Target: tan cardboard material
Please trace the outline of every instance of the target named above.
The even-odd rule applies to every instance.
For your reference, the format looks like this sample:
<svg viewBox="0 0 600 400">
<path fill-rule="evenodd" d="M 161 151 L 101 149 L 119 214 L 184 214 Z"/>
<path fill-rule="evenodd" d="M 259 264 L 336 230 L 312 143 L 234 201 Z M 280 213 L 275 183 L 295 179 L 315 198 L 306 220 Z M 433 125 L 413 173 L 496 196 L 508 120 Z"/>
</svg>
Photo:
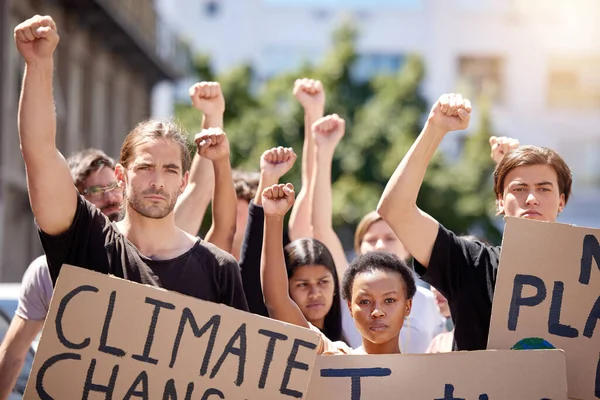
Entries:
<svg viewBox="0 0 600 400">
<path fill-rule="evenodd" d="M 597 323 L 600 316 L 600 246 L 598 242 L 600 230 L 572 226 L 563 224 L 532 221 L 519 218 L 507 218 L 496 285 L 488 345 L 488 349 L 509 349 L 514 346 L 523 347 L 544 345 L 564 349 L 566 355 L 569 396 L 575 399 L 600 399 L 600 327 Z"/>
<path fill-rule="evenodd" d="M 312 400 L 389 400 L 538 400 L 542 399 L 563 400 L 567 398 L 566 370 L 564 352 L 557 350 L 505 351 L 482 351 L 416 355 L 361 355 L 319 356 L 314 368 L 307 399 Z"/>
<path fill-rule="evenodd" d="M 58 399 L 105 398 L 122 399 L 137 398 L 160 399 L 280 399 L 301 398 L 306 393 L 315 360 L 319 336 L 312 331 L 179 294 L 70 266 L 64 266 L 59 277 L 28 384 L 24 399 L 52 398 Z"/>
</svg>

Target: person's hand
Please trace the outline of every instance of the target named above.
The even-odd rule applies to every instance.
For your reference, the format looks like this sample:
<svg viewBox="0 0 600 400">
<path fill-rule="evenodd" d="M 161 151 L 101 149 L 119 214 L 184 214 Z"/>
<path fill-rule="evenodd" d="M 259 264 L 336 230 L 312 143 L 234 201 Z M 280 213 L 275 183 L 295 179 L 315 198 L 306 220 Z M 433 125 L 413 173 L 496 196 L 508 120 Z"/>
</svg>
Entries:
<svg viewBox="0 0 600 400">
<path fill-rule="evenodd" d="M 219 82 L 200 82 L 190 86 L 189 93 L 194 108 L 200 111 L 206 116 L 215 116 L 222 115 L 225 110 L 225 102 Z"/>
<path fill-rule="evenodd" d="M 290 183 L 285 184 L 278 184 L 264 189 L 262 195 L 262 204 L 265 216 L 276 216 L 283 217 L 292 207 L 295 201 L 295 194 L 293 185 Z"/>
<path fill-rule="evenodd" d="M 14 37 L 17 49 L 27 63 L 37 63 L 47 61 L 51 61 L 59 40 L 57 32 L 56 24 L 50 16 L 43 16 L 37 15 L 18 25 L 14 30 Z"/>
<path fill-rule="evenodd" d="M 328 149 L 333 151 L 344 135 L 345 131 L 345 121 L 336 114 L 323 117 L 315 122 L 312 126 L 313 138 L 318 149 Z"/>
<path fill-rule="evenodd" d="M 306 113 L 320 113 L 322 116 L 325 104 L 325 92 L 322 83 L 318 80 L 304 78 L 295 80 L 293 91 L 294 95 L 304 109 Z"/>
<path fill-rule="evenodd" d="M 214 162 L 215 161 L 228 158 L 230 154 L 230 148 L 228 139 L 226 133 L 219 128 L 211 128 L 209 129 L 205 129 L 195 135 L 194 141 L 197 146 L 199 155 L 208 159 Z"/>
<path fill-rule="evenodd" d="M 261 155 L 260 164 L 261 174 L 266 176 L 274 182 L 276 182 L 292 168 L 297 157 L 295 153 L 291 147 L 287 148 L 279 146 L 266 151 Z"/>
<path fill-rule="evenodd" d="M 470 101 L 468 99 L 464 99 L 460 94 L 446 94 L 441 96 L 437 102 L 432 107 L 428 120 L 431 125 L 445 134 L 450 131 L 463 130 L 467 128 L 469 124 L 471 111 L 472 110 Z"/>
<path fill-rule="evenodd" d="M 516 139 L 505 137 L 498 137 L 492 136 L 489 140 L 491 151 L 491 157 L 497 165 L 501 161 L 505 154 L 514 149 L 519 148 L 520 142 Z"/>
</svg>

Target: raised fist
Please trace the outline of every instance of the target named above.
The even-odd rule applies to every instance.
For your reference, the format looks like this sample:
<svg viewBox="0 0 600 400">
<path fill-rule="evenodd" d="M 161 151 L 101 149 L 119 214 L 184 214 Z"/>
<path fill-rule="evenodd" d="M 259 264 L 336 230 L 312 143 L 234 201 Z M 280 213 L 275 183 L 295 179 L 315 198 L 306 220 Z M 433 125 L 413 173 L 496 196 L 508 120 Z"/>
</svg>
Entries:
<svg viewBox="0 0 600 400">
<path fill-rule="evenodd" d="M 271 149 L 264 152 L 261 157 L 260 164 L 261 173 L 268 176 L 277 181 L 290 170 L 293 166 L 297 157 L 292 148 L 285 148 L 280 146 Z"/>
<path fill-rule="evenodd" d="M 322 83 L 318 80 L 303 78 L 305 79 L 297 79 L 294 84 L 293 93 L 306 112 L 315 112 L 322 113 L 325 105 L 325 94 Z"/>
<path fill-rule="evenodd" d="M 208 159 L 215 161 L 229 157 L 230 153 L 229 141 L 225 133 L 219 128 L 210 128 L 203 130 L 199 133 L 195 135 L 194 141 L 197 146 L 199 155 Z"/>
<path fill-rule="evenodd" d="M 225 108 L 225 102 L 219 82 L 200 82 L 190 86 L 189 93 L 193 106 L 207 116 L 223 115 Z"/>
<path fill-rule="evenodd" d="M 286 184 L 278 184 L 264 189 L 262 196 L 262 203 L 265 216 L 278 216 L 283 217 L 288 212 L 295 202 L 295 195 L 293 186 L 290 182 Z"/>
<path fill-rule="evenodd" d="M 459 94 L 446 94 L 441 96 L 437 102 L 433 106 L 428 119 L 429 123 L 438 129 L 446 132 L 466 129 L 469 125 L 471 109 L 471 104 L 469 100 L 464 98 Z"/>
<path fill-rule="evenodd" d="M 50 16 L 43 16 L 37 15 L 18 25 L 14 30 L 14 36 L 16 47 L 27 63 L 32 63 L 51 60 L 59 40 L 56 26 L 53 20 Z"/>
<path fill-rule="evenodd" d="M 315 122 L 312 126 L 312 130 L 315 144 L 318 148 L 325 148 L 334 149 L 343 137 L 345 132 L 345 121 L 336 114 L 323 117 Z"/>
<path fill-rule="evenodd" d="M 489 140 L 490 145 L 491 149 L 491 157 L 497 165 L 501 161 L 505 154 L 514 149 L 519 148 L 520 142 L 516 139 L 505 137 L 498 137 L 492 136 Z"/>
</svg>

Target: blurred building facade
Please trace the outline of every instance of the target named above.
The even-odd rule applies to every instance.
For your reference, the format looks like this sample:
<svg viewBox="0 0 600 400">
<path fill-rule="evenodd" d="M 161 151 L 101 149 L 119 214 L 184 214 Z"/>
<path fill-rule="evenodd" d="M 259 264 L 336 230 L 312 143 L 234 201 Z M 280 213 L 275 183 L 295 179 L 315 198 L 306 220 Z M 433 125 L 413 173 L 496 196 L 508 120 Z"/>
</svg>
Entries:
<svg viewBox="0 0 600 400">
<path fill-rule="evenodd" d="M 348 16 L 355 22 L 360 32 L 358 47 L 360 55 L 356 72 L 359 78 L 397 70 L 409 53 L 419 54 L 425 59 L 427 74 L 423 88 L 425 96 L 432 102 L 442 93 L 461 91 L 475 100 L 483 94 L 493 99 L 493 120 L 495 133 L 518 138 L 521 142 L 551 147 L 563 155 L 572 167 L 575 179 L 574 196 L 558 221 L 600 227 L 600 118 L 600 23 L 600 0 L 248 0 L 158 0 L 157 5 L 163 15 L 177 24 L 196 50 L 210 54 L 217 72 L 242 62 L 250 62 L 262 80 L 277 73 L 295 68 L 300 62 L 317 62 L 328 49 L 332 31 Z M 444 140 L 449 143 L 457 134 Z"/>
<path fill-rule="evenodd" d="M 120 146 L 127 133 L 139 122 L 150 116 L 150 97 L 153 86 L 158 82 L 180 78 L 185 74 L 189 65 L 189 55 L 184 44 L 158 19 L 153 0 L 1 0 L 0 5 L 0 130 L 1 161 L 0 166 L 0 282 L 20 281 L 23 273 L 30 262 L 42 252 L 29 204 L 25 178 L 25 171 L 20 151 L 17 124 L 18 100 L 24 64 L 14 45 L 13 30 L 16 25 L 36 14 L 51 15 L 57 23 L 60 41 L 55 58 L 54 92 L 57 115 L 57 146 L 64 156 L 87 147 L 97 147 L 117 159 Z"/>
</svg>

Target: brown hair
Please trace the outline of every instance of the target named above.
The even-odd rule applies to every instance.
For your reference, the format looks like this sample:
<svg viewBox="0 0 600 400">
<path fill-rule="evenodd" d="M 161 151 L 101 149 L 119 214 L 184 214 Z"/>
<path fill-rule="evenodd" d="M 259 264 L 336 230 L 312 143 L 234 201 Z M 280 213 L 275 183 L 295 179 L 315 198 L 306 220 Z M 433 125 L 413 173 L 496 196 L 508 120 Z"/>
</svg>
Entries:
<svg viewBox="0 0 600 400">
<path fill-rule="evenodd" d="M 520 166 L 543 165 L 548 165 L 554 168 L 557 175 L 559 194 L 564 194 L 565 198 L 565 206 L 571 193 L 572 179 L 572 174 L 570 169 L 564 160 L 554 151 L 545 147 L 529 146 L 522 146 L 507 153 L 497 165 L 494 172 L 494 189 L 497 200 L 503 196 L 505 179 L 508 173 L 512 170 Z"/>
<path fill-rule="evenodd" d="M 135 150 L 139 145 L 148 141 L 164 139 L 173 141 L 180 146 L 182 167 L 182 173 L 189 171 L 191 164 L 191 156 L 187 146 L 186 135 L 184 131 L 178 125 L 173 122 L 168 120 L 164 121 L 151 119 L 140 123 L 128 134 L 124 141 L 120 151 L 120 156 L 119 163 L 127 168 L 135 155 Z"/>
<path fill-rule="evenodd" d="M 250 202 L 250 200 L 254 199 L 258 189 L 260 177 L 260 173 L 256 172 L 249 172 L 234 170 L 232 174 L 232 178 L 234 183 L 234 187 L 236 192 L 237 198 Z"/>
<path fill-rule="evenodd" d="M 372 211 L 364 216 L 359 223 L 355 232 L 354 241 L 354 249 L 357 254 L 360 254 L 360 248 L 363 241 L 364 237 L 369 229 L 374 223 L 379 221 L 383 219 L 376 211 Z"/>
<path fill-rule="evenodd" d="M 88 148 L 73 154 L 67 159 L 67 163 L 70 170 L 73 181 L 77 189 L 81 192 L 83 182 L 88 178 L 90 174 L 104 167 L 107 167 L 114 171 L 115 165 L 115 161 L 102 151 L 94 148 Z"/>
</svg>

